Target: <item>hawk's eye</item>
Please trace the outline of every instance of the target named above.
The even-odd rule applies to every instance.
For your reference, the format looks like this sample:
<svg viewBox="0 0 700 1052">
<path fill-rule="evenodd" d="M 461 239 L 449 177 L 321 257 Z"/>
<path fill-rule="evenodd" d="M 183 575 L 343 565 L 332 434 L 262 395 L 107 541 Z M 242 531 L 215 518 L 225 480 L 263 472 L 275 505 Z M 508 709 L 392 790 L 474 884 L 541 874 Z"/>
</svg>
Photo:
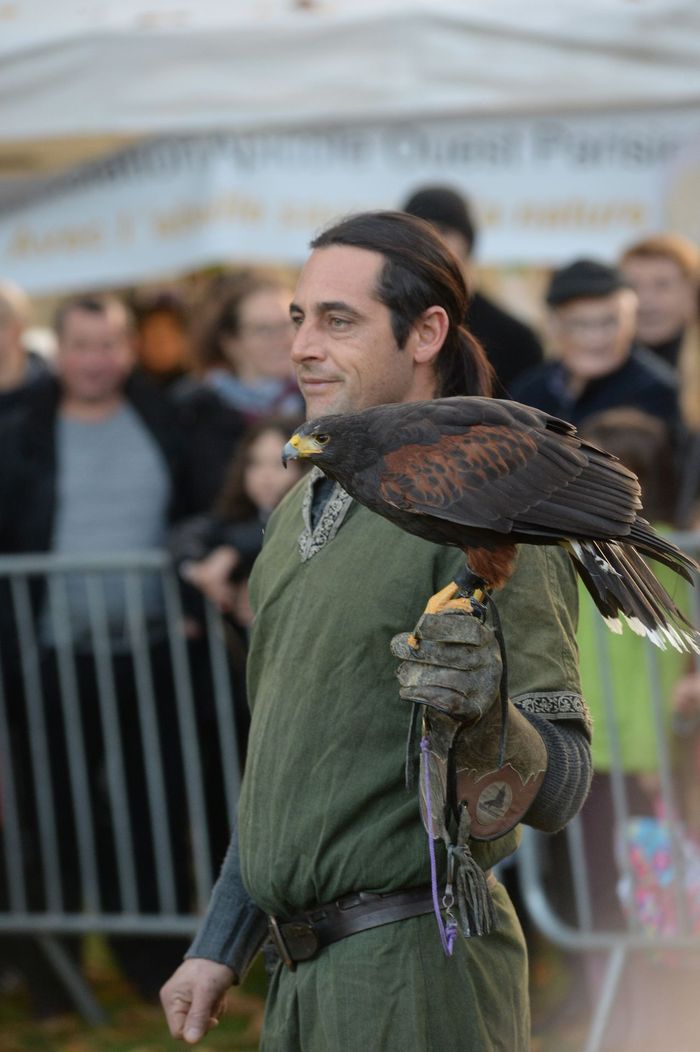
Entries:
<svg viewBox="0 0 700 1052">
<path fill-rule="evenodd" d="M 316 441 L 319 445 L 324 445 L 328 443 L 330 439 L 330 435 L 321 433 L 322 434 L 315 434 L 314 437 Z"/>
</svg>

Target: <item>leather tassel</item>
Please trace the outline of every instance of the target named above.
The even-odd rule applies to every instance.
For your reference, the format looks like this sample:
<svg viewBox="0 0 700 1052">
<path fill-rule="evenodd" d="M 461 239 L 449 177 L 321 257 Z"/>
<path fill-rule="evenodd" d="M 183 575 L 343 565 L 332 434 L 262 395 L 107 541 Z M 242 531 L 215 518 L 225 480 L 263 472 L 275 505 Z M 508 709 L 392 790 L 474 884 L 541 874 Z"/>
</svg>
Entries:
<svg viewBox="0 0 700 1052">
<path fill-rule="evenodd" d="M 458 829 L 457 844 L 450 848 L 455 864 L 454 876 L 457 902 L 461 930 L 465 937 L 486 935 L 495 928 L 497 920 L 495 905 L 487 881 L 487 875 L 474 859 L 469 844 L 471 821 L 467 807 L 462 806 Z"/>
</svg>

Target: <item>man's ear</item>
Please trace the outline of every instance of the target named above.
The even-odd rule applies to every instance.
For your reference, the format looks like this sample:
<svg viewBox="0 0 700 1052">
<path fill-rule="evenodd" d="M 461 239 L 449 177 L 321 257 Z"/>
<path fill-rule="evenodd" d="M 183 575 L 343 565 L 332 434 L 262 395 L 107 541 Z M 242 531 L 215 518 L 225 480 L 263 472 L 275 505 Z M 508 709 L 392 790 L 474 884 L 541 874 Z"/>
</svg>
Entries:
<svg viewBox="0 0 700 1052">
<path fill-rule="evenodd" d="M 414 360 L 418 364 L 428 364 L 434 361 L 443 345 L 449 329 L 449 321 L 446 311 L 438 305 L 429 307 L 414 323 L 411 334 L 411 348 Z"/>
</svg>

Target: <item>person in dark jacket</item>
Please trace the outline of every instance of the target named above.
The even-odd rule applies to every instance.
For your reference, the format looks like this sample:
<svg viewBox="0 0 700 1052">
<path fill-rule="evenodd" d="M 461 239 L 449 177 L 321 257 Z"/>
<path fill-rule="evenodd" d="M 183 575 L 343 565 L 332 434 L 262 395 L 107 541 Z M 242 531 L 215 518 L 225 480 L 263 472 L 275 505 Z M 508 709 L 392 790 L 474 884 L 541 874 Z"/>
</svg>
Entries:
<svg viewBox="0 0 700 1052">
<path fill-rule="evenodd" d="M 161 390 L 167 390 L 188 375 L 191 363 L 190 336 L 190 321 L 188 303 L 183 293 L 175 287 L 137 289 L 129 301 L 136 319 L 136 335 L 135 344 L 138 369 L 151 379 Z"/>
<path fill-rule="evenodd" d="M 620 406 L 630 406 L 662 419 L 676 437 L 679 427 L 678 397 L 673 371 L 644 348 L 634 344 L 638 298 L 617 269 L 595 261 L 578 260 L 554 272 L 547 295 L 547 303 L 551 311 L 552 332 L 559 358 L 546 362 L 518 378 L 511 390 L 512 398 L 579 425 L 591 415 Z"/>
<path fill-rule="evenodd" d="M 100 296 L 75 298 L 63 307 L 58 316 L 59 346 L 56 377 L 47 377 L 27 400 L 24 407 L 10 416 L 4 429 L 7 456 L 3 456 L 2 475 L 10 503 L 0 508 L 0 549 L 5 553 L 56 551 L 57 531 L 61 529 L 63 474 L 68 468 L 74 430 L 78 447 L 95 450 L 97 444 L 104 446 L 107 467 L 121 460 L 125 469 L 137 468 L 140 451 L 152 458 L 143 491 L 153 506 L 154 529 L 128 541 L 152 548 L 163 539 L 167 524 L 190 511 L 187 480 L 183 468 L 184 443 L 176 412 L 147 379 L 131 371 L 134 361 L 130 336 L 130 316 L 118 299 Z M 96 530 L 88 547 L 77 549 L 94 551 L 105 542 Z M 114 505 L 103 509 L 104 518 L 111 520 L 118 502 L 115 495 Z M 95 476 L 108 488 L 113 481 L 95 470 Z M 112 444 L 114 434 L 130 441 L 131 445 Z M 79 478 L 90 500 L 88 476 Z M 135 459 L 128 463 L 125 450 L 132 450 Z M 61 538 L 58 542 L 60 548 L 70 540 Z M 157 482 L 157 493 L 148 487 Z"/>
<path fill-rule="evenodd" d="M 0 281 L 0 414 L 3 418 L 22 405 L 33 392 L 36 384 L 50 375 L 47 361 L 34 351 L 27 349 L 24 343 L 24 332 L 29 316 L 29 300 L 19 287 L 7 281 Z"/>
<path fill-rule="evenodd" d="M 5 554 L 53 552 L 67 556 L 143 550 L 163 546 L 169 523 L 189 510 L 177 413 L 147 379 L 133 375 L 132 320 L 122 301 L 110 296 L 82 296 L 61 305 L 56 320 L 58 347 L 56 377 L 41 385 L 23 407 L 3 422 L 0 476 L 0 551 Z M 152 852 L 153 818 L 148 808 L 146 743 L 141 740 L 134 656 L 129 644 L 129 610 L 123 576 L 113 573 L 99 574 L 103 631 L 109 649 L 106 664 L 99 661 L 94 632 L 95 607 L 84 574 L 63 574 L 64 612 L 58 618 L 51 592 L 40 578 L 31 582 L 32 634 L 41 688 L 35 700 L 43 709 L 63 908 L 72 912 L 82 910 L 87 892 L 82 883 L 74 809 L 86 803 L 76 799 L 71 767 L 71 744 L 79 730 L 66 711 L 61 653 L 69 646 L 84 748 L 88 763 L 89 798 L 102 910 L 121 909 L 124 889 L 119 880 L 121 843 L 115 831 L 120 819 L 111 788 L 106 756 L 107 728 L 104 724 L 104 671 L 107 666 L 123 750 L 130 841 L 139 909 L 157 909 L 156 875 Z M 30 743 L 38 728 L 30 726 L 25 701 L 31 688 L 18 655 L 15 621 L 20 609 L 6 592 L 1 601 L 3 660 L 15 775 L 18 782 L 25 876 L 31 909 L 44 909 L 55 892 L 42 868 L 34 782 L 36 757 Z M 179 745 L 163 594 L 156 574 L 141 580 L 144 627 L 166 786 L 176 815 L 184 805 L 176 771 Z M 158 987 L 156 972 L 164 976 L 182 954 L 177 941 L 129 937 L 113 941 L 113 949 L 125 972 L 144 996 L 154 996 Z M 20 940 L 18 959 L 28 977 L 33 1011 L 40 1016 L 66 1010 L 72 1003 L 32 950 L 29 940 Z M 171 839 L 180 909 L 186 905 L 185 836 L 178 821 Z M 78 940 L 66 940 L 66 949 L 78 959 Z"/>
<path fill-rule="evenodd" d="M 435 227 L 461 262 L 470 293 L 469 305 L 465 324 L 482 345 L 496 373 L 496 396 L 507 397 L 513 382 L 524 371 L 540 363 L 543 357 L 542 347 L 533 330 L 476 289 L 473 253 L 477 230 L 473 217 L 463 196 L 452 188 L 441 186 L 427 186 L 414 192 L 402 207 L 405 212 L 425 220 Z"/>
</svg>

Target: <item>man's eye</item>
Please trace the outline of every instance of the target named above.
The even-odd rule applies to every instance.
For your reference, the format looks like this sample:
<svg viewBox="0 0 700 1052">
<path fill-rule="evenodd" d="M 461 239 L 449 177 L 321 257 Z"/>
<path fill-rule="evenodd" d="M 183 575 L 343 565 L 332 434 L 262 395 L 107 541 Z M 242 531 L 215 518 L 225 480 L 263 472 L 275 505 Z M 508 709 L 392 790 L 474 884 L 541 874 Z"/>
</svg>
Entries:
<svg viewBox="0 0 700 1052">
<path fill-rule="evenodd" d="M 291 323 L 294 328 L 299 328 L 304 318 L 300 315 L 291 315 L 290 318 Z"/>
<path fill-rule="evenodd" d="M 339 331 L 346 329 L 350 325 L 350 321 L 348 319 L 336 316 L 331 316 L 329 319 L 329 324 L 332 329 Z"/>
</svg>

